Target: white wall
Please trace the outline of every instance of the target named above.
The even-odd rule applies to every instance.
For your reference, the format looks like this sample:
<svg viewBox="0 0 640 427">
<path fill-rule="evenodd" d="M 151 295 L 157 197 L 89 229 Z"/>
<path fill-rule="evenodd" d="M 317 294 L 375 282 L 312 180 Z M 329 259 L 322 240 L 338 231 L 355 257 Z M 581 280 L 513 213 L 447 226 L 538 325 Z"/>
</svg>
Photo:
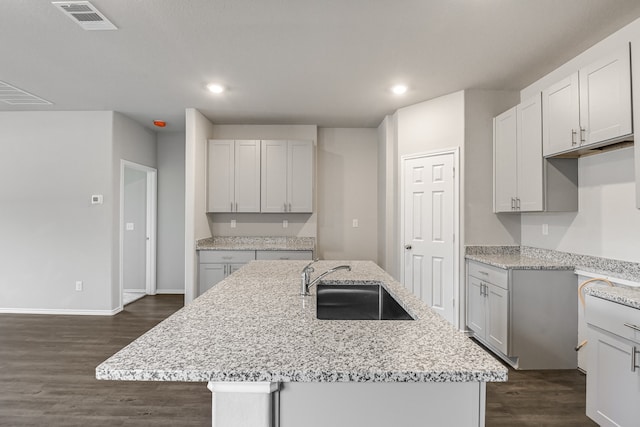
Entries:
<svg viewBox="0 0 640 427">
<path fill-rule="evenodd" d="M 538 214 L 522 214 L 522 245 L 531 246 L 636 262 L 640 262 L 640 252 L 637 245 L 640 240 L 640 211 L 634 207 L 635 195 L 633 148 L 581 158 L 579 162 L 579 212 L 559 214 L 546 213 Z M 521 91 L 521 99 L 529 98 L 559 80 L 629 42 L 640 43 L 640 20 L 637 20 L 595 45 L 565 64 Z M 548 224 L 549 236 L 542 236 L 541 231 L 542 224 Z M 633 69 L 633 76 L 637 81 L 640 77 L 639 70 Z"/>
<path fill-rule="evenodd" d="M 184 132 L 160 132 L 157 137 L 158 196 L 158 218 L 157 293 L 184 293 L 185 269 L 185 138 Z"/>
<path fill-rule="evenodd" d="M 633 155 L 633 147 L 581 158 L 579 162 L 579 212 L 569 213 L 556 213 L 522 214 L 522 245 L 544 248 L 634 262 L 640 262 L 640 210 L 635 208 L 635 189 Z M 549 232 L 547 236 L 542 236 L 542 224 L 548 224 Z"/>
<path fill-rule="evenodd" d="M 0 269 L 0 309 L 49 310 L 65 310 L 109 312 L 116 307 L 112 289 L 118 280 L 112 273 L 113 213 L 116 197 L 113 184 L 112 132 L 113 112 L 1 112 L 0 117 Z M 92 194 L 103 194 L 104 205 L 91 205 L 90 200 Z M 75 280 L 82 280 L 84 284 L 83 292 L 75 292 Z"/>
<path fill-rule="evenodd" d="M 378 224 L 377 220 L 378 208 L 378 180 L 377 176 L 378 164 L 377 130 L 373 128 L 352 129 L 338 128 L 320 128 L 318 136 L 318 254 L 321 259 L 370 260 L 377 262 L 378 252 Z M 358 228 L 352 227 L 354 218 L 358 220 Z"/>
<path fill-rule="evenodd" d="M 195 250 L 195 242 L 199 239 L 210 237 L 209 227 L 206 215 L 206 152 L 207 140 L 213 136 L 213 124 L 196 109 L 188 108 L 185 112 L 185 304 L 190 303 L 197 294 L 197 262 Z"/>
</svg>

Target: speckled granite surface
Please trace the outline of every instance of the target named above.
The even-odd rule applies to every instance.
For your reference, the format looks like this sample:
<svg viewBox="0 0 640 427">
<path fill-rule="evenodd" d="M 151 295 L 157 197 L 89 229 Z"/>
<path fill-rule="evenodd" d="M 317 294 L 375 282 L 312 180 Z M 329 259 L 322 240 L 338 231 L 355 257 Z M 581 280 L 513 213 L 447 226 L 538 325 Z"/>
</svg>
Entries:
<svg viewBox="0 0 640 427">
<path fill-rule="evenodd" d="M 597 285 L 586 287 L 586 294 L 595 296 L 604 299 L 612 301 L 638 309 L 640 309 L 640 288 L 616 287 Z"/>
<path fill-rule="evenodd" d="M 524 246 L 467 246 L 466 251 L 466 258 L 493 265 L 500 268 L 511 269 L 577 269 L 633 281 L 640 282 L 640 263 L 630 262 L 570 253 Z"/>
<path fill-rule="evenodd" d="M 196 250 L 308 250 L 312 251 L 315 250 L 315 238 L 311 237 L 240 237 L 232 237 L 214 236 L 214 237 L 198 240 L 196 246 Z"/>
<path fill-rule="evenodd" d="M 347 263 L 353 267 L 351 273 L 343 270 L 326 277 L 333 282 L 346 281 L 383 282 L 387 288 L 417 320 L 413 321 L 345 321 L 316 319 L 315 286 L 310 297 L 299 296 L 299 275 L 306 261 L 254 261 L 229 277 L 97 367 L 96 378 L 113 380 L 206 381 L 340 382 L 475 382 L 506 381 L 507 369 L 489 354 L 435 313 L 373 263 L 364 261 L 321 261 L 316 264 L 314 276 L 334 266 Z"/>
</svg>

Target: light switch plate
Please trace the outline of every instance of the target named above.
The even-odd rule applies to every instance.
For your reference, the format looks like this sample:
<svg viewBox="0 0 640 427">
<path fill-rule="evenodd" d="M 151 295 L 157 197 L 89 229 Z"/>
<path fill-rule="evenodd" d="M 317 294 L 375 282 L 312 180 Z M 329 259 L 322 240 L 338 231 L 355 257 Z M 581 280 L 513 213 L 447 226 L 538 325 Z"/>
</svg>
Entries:
<svg viewBox="0 0 640 427">
<path fill-rule="evenodd" d="M 288 220 L 284 219 L 282 225 L 283 228 L 288 228 Z"/>
<path fill-rule="evenodd" d="M 352 227 L 354 228 L 358 228 L 359 226 L 359 224 L 358 219 L 353 219 L 352 223 Z"/>
<path fill-rule="evenodd" d="M 236 220 L 234 219 L 232 219 L 230 223 L 230 227 L 232 228 L 236 228 Z"/>
<path fill-rule="evenodd" d="M 134 224 L 135 223 L 128 222 L 130 223 L 126 223 L 125 228 L 128 231 L 133 231 L 135 227 Z"/>
</svg>

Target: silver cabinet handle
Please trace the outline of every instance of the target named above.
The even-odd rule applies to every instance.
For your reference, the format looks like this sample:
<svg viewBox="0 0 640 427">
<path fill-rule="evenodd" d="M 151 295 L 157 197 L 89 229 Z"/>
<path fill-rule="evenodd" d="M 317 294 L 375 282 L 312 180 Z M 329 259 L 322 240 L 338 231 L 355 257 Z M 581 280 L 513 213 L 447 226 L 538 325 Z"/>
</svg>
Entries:
<svg viewBox="0 0 640 427">
<path fill-rule="evenodd" d="M 291 203 L 289 203 L 288 206 L 288 211 L 291 212 L 292 211 L 291 207 Z"/>
<path fill-rule="evenodd" d="M 516 198 L 516 209 L 519 210 L 520 210 L 520 199 L 518 198 Z"/>
<path fill-rule="evenodd" d="M 236 201 L 235 206 L 235 212 L 238 212 L 238 204 Z"/>
<path fill-rule="evenodd" d="M 631 372 L 635 372 L 636 370 L 636 368 L 640 368 L 636 363 L 636 355 L 638 352 L 638 351 L 635 345 L 631 349 Z"/>
<path fill-rule="evenodd" d="M 223 274 L 226 278 L 227 272 L 227 265 L 225 264 L 223 268 Z"/>
<path fill-rule="evenodd" d="M 585 143 L 586 141 L 586 128 L 582 127 L 580 127 L 580 143 L 581 145 Z"/>
<path fill-rule="evenodd" d="M 487 276 L 489 275 L 489 273 L 484 271 L 478 270 L 479 273 Z"/>
<path fill-rule="evenodd" d="M 406 246 L 405 244 L 405 248 L 406 250 L 410 250 L 412 249 L 412 245 L 408 244 Z"/>
<path fill-rule="evenodd" d="M 624 326 L 626 326 L 637 331 L 640 331 L 640 326 L 639 326 L 632 324 L 628 323 L 624 323 Z"/>
<path fill-rule="evenodd" d="M 574 129 L 571 130 L 572 133 L 571 138 L 571 142 L 572 146 L 577 144 L 576 138 L 575 138 L 577 134 L 577 131 Z"/>
<path fill-rule="evenodd" d="M 230 202 L 230 212 L 233 212 L 233 202 Z"/>
</svg>

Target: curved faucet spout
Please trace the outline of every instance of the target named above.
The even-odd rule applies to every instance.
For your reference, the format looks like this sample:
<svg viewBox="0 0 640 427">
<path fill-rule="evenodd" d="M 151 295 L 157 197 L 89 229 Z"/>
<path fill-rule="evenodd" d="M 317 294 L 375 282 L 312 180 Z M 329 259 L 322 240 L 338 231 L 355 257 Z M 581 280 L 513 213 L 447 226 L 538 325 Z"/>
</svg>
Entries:
<svg viewBox="0 0 640 427">
<path fill-rule="evenodd" d="M 341 265 L 332 268 L 326 271 L 309 283 L 309 280 L 303 280 L 301 292 L 302 295 L 310 295 L 309 289 L 316 284 L 323 278 L 329 274 L 339 270 L 343 270 L 351 271 L 351 266 L 347 265 Z"/>
</svg>

